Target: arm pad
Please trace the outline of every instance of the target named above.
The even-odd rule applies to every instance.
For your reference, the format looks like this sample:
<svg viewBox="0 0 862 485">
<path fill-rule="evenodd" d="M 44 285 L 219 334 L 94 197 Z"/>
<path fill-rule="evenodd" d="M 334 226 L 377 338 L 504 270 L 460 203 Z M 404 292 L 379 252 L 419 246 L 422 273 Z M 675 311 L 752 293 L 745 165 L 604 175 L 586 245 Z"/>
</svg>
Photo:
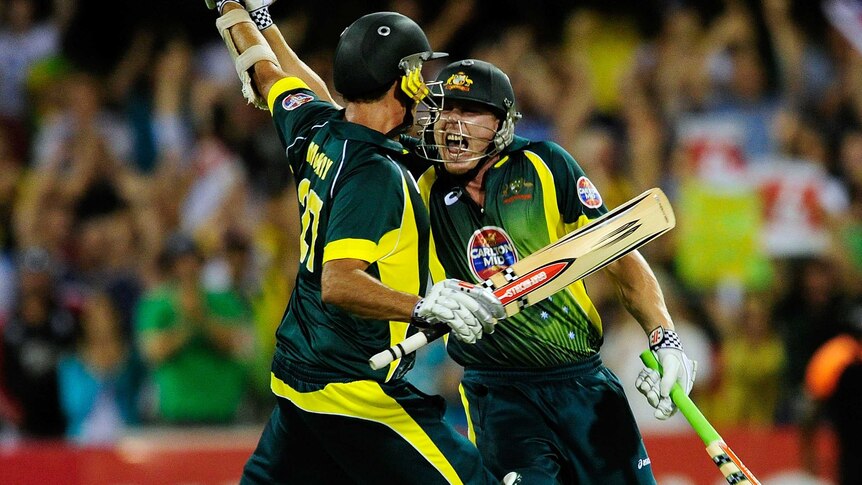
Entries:
<svg viewBox="0 0 862 485">
<path fill-rule="evenodd" d="M 217 19 L 216 25 L 222 37 L 235 64 L 236 70 L 242 85 L 242 92 L 248 102 L 261 109 L 268 109 L 267 101 L 254 87 L 249 71 L 257 61 L 266 60 L 278 65 L 277 58 L 267 43 L 251 46 L 240 55 L 230 33 L 230 27 L 240 23 L 247 22 L 254 25 L 248 13 L 242 9 L 233 9 Z"/>
</svg>

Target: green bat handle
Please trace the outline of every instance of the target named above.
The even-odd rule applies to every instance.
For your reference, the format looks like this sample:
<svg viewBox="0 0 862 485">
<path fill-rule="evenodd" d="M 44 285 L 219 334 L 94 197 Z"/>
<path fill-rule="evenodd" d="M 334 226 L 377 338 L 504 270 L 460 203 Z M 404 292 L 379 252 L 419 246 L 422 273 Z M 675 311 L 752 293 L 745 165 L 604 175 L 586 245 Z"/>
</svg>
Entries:
<svg viewBox="0 0 862 485">
<path fill-rule="evenodd" d="M 670 397 L 704 443 L 707 446 L 714 442 L 722 440 L 719 434 L 707 420 L 691 399 L 690 397 L 685 394 L 679 383 L 674 383 L 670 393 Z M 640 354 L 640 358 L 647 367 L 657 371 L 662 374 L 662 368 L 652 351 L 646 350 Z"/>
</svg>

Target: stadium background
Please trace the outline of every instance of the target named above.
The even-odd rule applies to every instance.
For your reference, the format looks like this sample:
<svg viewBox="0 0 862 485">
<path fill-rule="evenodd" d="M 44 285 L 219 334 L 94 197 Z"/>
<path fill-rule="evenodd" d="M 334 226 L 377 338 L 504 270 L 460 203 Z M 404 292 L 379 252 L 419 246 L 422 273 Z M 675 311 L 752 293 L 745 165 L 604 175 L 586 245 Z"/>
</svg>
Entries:
<svg viewBox="0 0 862 485">
<path fill-rule="evenodd" d="M 836 447 L 828 421 L 820 420 L 816 440 L 803 433 L 813 421 L 804 387 L 805 365 L 826 340 L 860 325 L 862 246 L 862 66 L 860 17 L 838 24 L 825 13 L 832 2 L 778 0 L 630 1 L 351 1 L 299 3 L 280 0 L 271 9 L 288 41 L 327 82 L 337 34 L 356 17 L 375 10 L 398 10 L 421 22 L 436 50 L 490 60 L 510 74 L 524 118 L 516 133 L 559 142 L 583 165 L 611 208 L 651 186 L 661 186 L 672 198 L 680 226 L 643 250 L 657 272 L 688 352 L 701 363 L 693 398 L 746 463 L 768 483 L 830 483 Z M 274 327 L 281 315 L 290 281 L 283 268 L 292 255 L 284 241 L 283 207 L 278 204 L 284 180 L 280 149 L 267 114 L 246 105 L 210 13 L 200 1 L 2 0 L 0 12 L 0 320 L 6 358 L 15 351 L 12 330 L 26 312 L 25 288 L 41 277 L 51 295 L 47 321 L 70 318 L 72 335 L 49 334 L 50 356 L 81 352 L 80 328 L 101 309 L 97 296 L 107 294 L 121 348 L 136 346 L 136 304 L 165 278 L 159 263 L 169 236 L 180 230 L 194 237 L 206 258 L 201 277 L 207 287 L 235 291 L 247 304 L 249 382 L 234 417 L 218 425 L 168 423 L 159 415 L 146 362 L 133 421 L 116 420 L 85 438 L 63 434 L 33 437 L 22 424 L 29 409 L 16 392 L 49 392 L 42 382 L 28 382 L 8 364 L 0 366 L 0 483 L 230 483 L 254 442 L 271 404 L 264 383 Z M 656 422 L 640 395 L 629 395 L 662 484 L 715 484 L 721 479 L 682 417 Z M 606 334 L 603 358 L 630 386 L 645 340 L 599 274 L 587 282 L 602 311 Z M 422 352 L 413 377 L 419 386 L 448 397 L 453 424 L 463 426 L 455 387 L 460 373 L 438 345 Z"/>
</svg>

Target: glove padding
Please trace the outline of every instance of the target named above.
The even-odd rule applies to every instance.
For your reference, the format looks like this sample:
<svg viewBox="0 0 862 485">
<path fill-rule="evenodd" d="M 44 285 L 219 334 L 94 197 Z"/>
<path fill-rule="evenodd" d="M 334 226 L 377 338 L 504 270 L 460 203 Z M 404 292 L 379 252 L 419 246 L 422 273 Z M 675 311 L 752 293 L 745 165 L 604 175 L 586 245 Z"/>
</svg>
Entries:
<svg viewBox="0 0 862 485">
<path fill-rule="evenodd" d="M 654 415 L 657 419 L 666 420 L 676 413 L 677 407 L 669 395 L 674 383 L 678 382 L 687 396 L 690 392 L 694 384 L 696 373 L 696 362 L 688 358 L 685 354 L 674 331 L 658 328 L 660 337 L 654 338 L 655 330 L 650 337 L 651 342 L 658 342 L 650 347 L 662 368 L 661 376 L 656 370 L 648 368 L 642 369 L 637 378 L 635 384 L 637 388 L 647 399 L 650 405 L 656 408 Z"/>
<path fill-rule="evenodd" d="M 498 320 L 507 317 L 506 312 L 500 300 L 495 296 L 491 290 L 485 287 L 455 279 L 447 279 L 440 282 L 439 284 L 446 288 L 459 291 L 465 293 L 475 300 L 481 306 L 477 317 L 482 324 L 484 332 L 490 334 L 494 332 L 495 326 Z"/>
<path fill-rule="evenodd" d="M 481 339 L 484 333 L 492 333 L 497 320 L 495 315 L 506 315 L 501 304 L 488 289 L 473 285 L 453 279 L 448 279 L 433 285 L 425 297 L 418 302 L 414 308 L 413 315 L 413 323 L 432 324 L 442 322 L 448 325 L 457 339 L 463 342 L 472 344 Z"/>
</svg>

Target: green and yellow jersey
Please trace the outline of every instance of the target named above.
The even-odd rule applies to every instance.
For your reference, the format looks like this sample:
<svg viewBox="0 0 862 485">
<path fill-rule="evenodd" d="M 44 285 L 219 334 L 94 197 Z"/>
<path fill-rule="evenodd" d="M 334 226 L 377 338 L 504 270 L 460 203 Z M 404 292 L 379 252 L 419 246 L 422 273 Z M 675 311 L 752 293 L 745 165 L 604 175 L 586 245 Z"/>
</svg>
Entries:
<svg viewBox="0 0 862 485">
<path fill-rule="evenodd" d="M 367 362 L 370 356 L 403 340 L 407 335 L 409 324 L 402 322 L 363 319 L 323 302 L 321 296 L 321 271 L 327 261 L 348 258 L 369 261 L 368 273 L 393 289 L 414 294 L 424 294 L 428 280 L 429 220 L 414 180 L 399 162 L 406 152 L 401 144 L 369 128 L 344 121 L 343 111 L 319 99 L 298 78 L 287 78 L 278 82 L 269 93 L 269 106 L 297 186 L 300 210 L 300 266 L 294 291 L 277 332 L 276 358 L 285 359 L 294 367 L 338 380 L 371 379 L 381 382 L 402 376 L 413 364 L 412 358 L 402 360 L 388 368 L 372 371 Z"/>
<path fill-rule="evenodd" d="M 448 276 L 477 283 L 594 219 L 607 211 L 598 192 L 575 160 L 558 145 L 551 142 L 533 142 L 518 136 L 486 173 L 484 178 L 485 198 L 484 208 L 477 205 L 460 185 L 439 168 L 431 167 L 419 179 L 420 191 L 430 210 L 432 233 L 432 270 L 435 281 Z M 601 320 L 587 293 L 583 281 L 578 281 L 544 301 L 530 307 L 498 324 L 494 334 L 486 335 L 476 345 L 468 345 L 449 338 L 447 345 L 450 354 L 457 363 L 469 367 L 544 367 L 576 362 L 598 352 L 602 337 Z"/>
</svg>

